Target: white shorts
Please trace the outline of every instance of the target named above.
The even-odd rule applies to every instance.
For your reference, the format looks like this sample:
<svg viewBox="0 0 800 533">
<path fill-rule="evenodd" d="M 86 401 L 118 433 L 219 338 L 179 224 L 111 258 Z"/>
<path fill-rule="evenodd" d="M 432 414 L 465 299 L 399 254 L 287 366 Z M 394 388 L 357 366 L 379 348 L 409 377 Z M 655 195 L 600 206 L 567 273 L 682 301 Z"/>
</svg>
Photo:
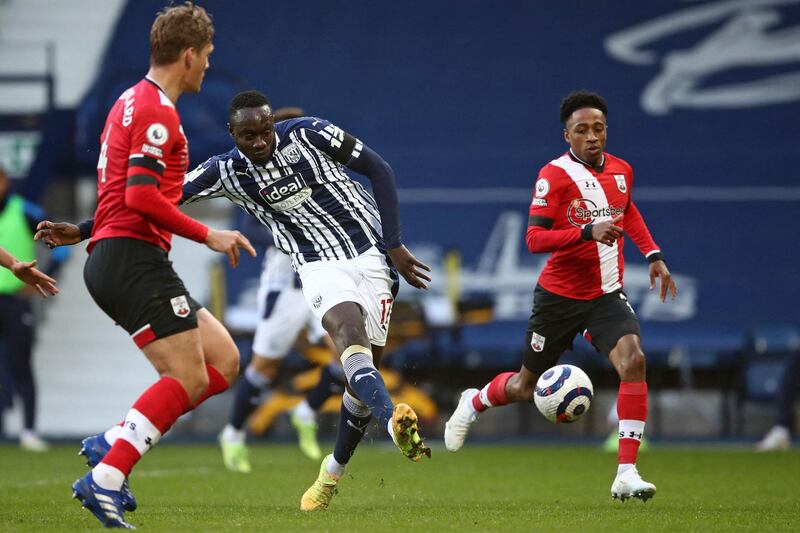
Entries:
<svg viewBox="0 0 800 533">
<path fill-rule="evenodd" d="M 385 346 L 387 338 L 392 305 L 399 285 L 399 279 L 395 270 L 389 267 L 385 255 L 373 247 L 354 259 L 311 262 L 301 266 L 298 271 L 302 282 L 303 292 L 307 303 L 319 321 L 335 305 L 345 302 L 355 302 L 363 309 L 366 332 L 371 343 L 378 346 Z"/>
<path fill-rule="evenodd" d="M 307 328 L 309 342 L 316 343 L 326 334 L 320 323 L 306 303 L 302 291 L 295 282 L 296 276 L 288 256 L 274 248 L 270 248 L 266 253 L 258 293 L 258 306 L 259 320 L 254 336 L 252 348 L 254 354 L 269 359 L 282 359 L 288 354 L 301 330 Z"/>
</svg>

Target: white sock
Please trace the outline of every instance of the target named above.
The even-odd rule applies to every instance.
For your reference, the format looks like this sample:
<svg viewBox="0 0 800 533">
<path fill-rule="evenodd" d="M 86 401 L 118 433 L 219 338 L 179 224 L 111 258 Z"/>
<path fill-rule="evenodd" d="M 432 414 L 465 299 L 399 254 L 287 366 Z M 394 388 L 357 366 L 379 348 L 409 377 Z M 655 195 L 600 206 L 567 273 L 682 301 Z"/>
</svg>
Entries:
<svg viewBox="0 0 800 533">
<path fill-rule="evenodd" d="M 390 419 L 387 424 L 387 430 L 389 434 L 395 444 L 397 443 L 394 432 L 392 421 L 392 419 Z"/>
<path fill-rule="evenodd" d="M 635 464 L 629 464 L 619 464 L 618 467 L 617 476 L 621 475 L 623 473 L 632 468 L 635 468 Z"/>
<path fill-rule="evenodd" d="M 246 439 L 246 431 L 243 429 L 237 429 L 228 423 L 224 428 L 220 439 L 227 443 L 238 444 L 244 444 Z"/>
<path fill-rule="evenodd" d="M 104 433 L 104 437 L 108 444 L 113 446 L 113 445 L 119 436 L 122 428 L 120 425 L 115 425 Z"/>
<path fill-rule="evenodd" d="M 112 466 L 102 463 L 100 463 L 92 469 L 92 477 L 97 485 L 104 489 L 118 491 L 120 490 L 125 479 L 125 475 L 118 469 Z"/>
<path fill-rule="evenodd" d="M 20 441 L 24 441 L 26 440 L 39 438 L 37 434 L 34 430 L 30 429 L 21 429 L 20 432 L 19 437 Z"/>
<path fill-rule="evenodd" d="M 326 470 L 328 474 L 337 478 L 341 478 L 345 471 L 346 465 L 337 462 L 333 455 L 331 455 L 326 464 Z"/>
<path fill-rule="evenodd" d="M 316 415 L 315 411 L 311 408 L 306 399 L 305 399 L 297 405 L 292 414 L 305 423 L 314 423 L 316 420 Z"/>
</svg>

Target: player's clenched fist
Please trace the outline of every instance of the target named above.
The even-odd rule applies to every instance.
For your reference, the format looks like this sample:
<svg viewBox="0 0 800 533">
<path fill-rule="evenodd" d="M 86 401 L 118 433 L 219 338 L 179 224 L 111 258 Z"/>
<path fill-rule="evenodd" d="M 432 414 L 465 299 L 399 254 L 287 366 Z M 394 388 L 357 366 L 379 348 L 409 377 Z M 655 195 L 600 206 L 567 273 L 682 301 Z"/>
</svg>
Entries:
<svg viewBox="0 0 800 533">
<path fill-rule="evenodd" d="M 620 215 L 610 220 L 598 223 L 592 225 L 591 230 L 592 239 L 607 245 L 608 246 L 612 246 L 615 241 L 623 236 L 623 229 L 616 224 L 620 223 L 624 215 Z"/>
<path fill-rule="evenodd" d="M 239 248 L 241 248 L 248 252 L 254 258 L 257 253 L 247 238 L 238 231 L 222 230 L 209 229 L 208 235 L 204 243 L 211 249 L 215 251 L 225 253 L 228 257 L 230 265 L 235 268 L 238 264 L 240 256 Z"/>
</svg>

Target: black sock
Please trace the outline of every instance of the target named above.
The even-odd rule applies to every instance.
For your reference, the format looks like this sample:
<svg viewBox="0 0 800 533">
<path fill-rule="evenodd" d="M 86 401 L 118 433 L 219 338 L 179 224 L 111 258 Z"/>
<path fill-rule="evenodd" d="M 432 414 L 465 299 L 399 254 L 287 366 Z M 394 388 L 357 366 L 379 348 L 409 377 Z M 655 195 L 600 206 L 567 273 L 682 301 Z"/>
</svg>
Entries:
<svg viewBox="0 0 800 533">
<path fill-rule="evenodd" d="M 371 418 L 371 414 L 368 407 L 351 396 L 348 392 L 344 392 L 340 413 L 340 418 L 334 450 L 333 456 L 336 461 L 341 464 L 347 464 L 352 456 L 357 446 L 363 437 L 368 424 Z"/>
</svg>

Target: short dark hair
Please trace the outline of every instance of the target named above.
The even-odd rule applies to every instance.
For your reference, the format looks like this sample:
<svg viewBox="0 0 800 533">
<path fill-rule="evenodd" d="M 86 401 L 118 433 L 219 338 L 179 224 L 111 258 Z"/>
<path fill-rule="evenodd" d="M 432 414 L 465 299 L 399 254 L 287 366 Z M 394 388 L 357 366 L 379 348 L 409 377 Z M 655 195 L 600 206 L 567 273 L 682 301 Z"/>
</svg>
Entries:
<svg viewBox="0 0 800 533">
<path fill-rule="evenodd" d="M 234 115 L 236 111 L 247 108 L 261 107 L 265 105 L 269 107 L 272 111 L 272 106 L 268 98 L 261 92 L 254 90 L 248 90 L 236 94 L 231 101 L 229 107 L 229 119 Z"/>
<path fill-rule="evenodd" d="M 562 101 L 560 107 L 560 120 L 562 124 L 566 124 L 566 122 L 575 111 L 584 108 L 592 108 L 600 110 L 606 117 L 608 113 L 608 107 L 604 98 L 598 94 L 584 90 L 574 91 L 567 95 Z"/>
<path fill-rule="evenodd" d="M 159 12 L 151 28 L 150 36 L 151 56 L 151 65 L 156 66 L 171 64 L 179 59 L 182 51 L 189 48 L 194 48 L 199 51 L 212 42 L 214 35 L 214 28 L 211 16 L 201 7 L 187 1 L 182 5 L 176 6 L 172 5 L 165 8 Z"/>
</svg>

